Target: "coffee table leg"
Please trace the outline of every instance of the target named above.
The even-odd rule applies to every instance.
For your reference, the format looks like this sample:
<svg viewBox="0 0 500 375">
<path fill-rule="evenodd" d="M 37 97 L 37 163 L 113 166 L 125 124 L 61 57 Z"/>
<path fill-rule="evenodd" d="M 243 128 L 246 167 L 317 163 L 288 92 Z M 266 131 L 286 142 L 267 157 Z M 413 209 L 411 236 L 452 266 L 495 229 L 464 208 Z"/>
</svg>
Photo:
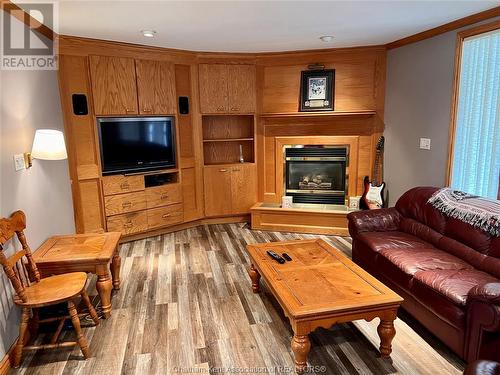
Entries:
<svg viewBox="0 0 500 375">
<path fill-rule="evenodd" d="M 120 276 L 121 258 L 118 252 L 117 250 L 113 256 L 111 264 L 111 273 L 112 277 L 113 289 L 118 290 L 120 289 Z"/>
<path fill-rule="evenodd" d="M 102 310 L 105 318 L 109 318 L 111 314 L 111 300 L 112 282 L 108 270 L 105 268 L 98 273 L 98 279 L 96 285 L 97 290 L 101 300 Z"/>
<path fill-rule="evenodd" d="M 382 357 L 390 357 L 392 350 L 392 346 L 391 344 L 394 337 L 395 337 L 396 331 L 394 327 L 394 319 L 390 320 L 386 320 L 381 318 L 380 325 L 376 328 L 381 341 L 380 348 L 380 352 Z"/>
<path fill-rule="evenodd" d="M 291 342 L 291 347 L 295 357 L 295 366 L 297 374 L 301 374 L 305 371 L 307 364 L 307 357 L 311 347 L 311 344 L 308 335 L 294 335 Z"/>
<path fill-rule="evenodd" d="M 261 276 L 252 263 L 249 273 L 252 281 L 252 289 L 254 293 L 259 293 L 260 291 L 260 283 L 259 283 Z"/>
</svg>

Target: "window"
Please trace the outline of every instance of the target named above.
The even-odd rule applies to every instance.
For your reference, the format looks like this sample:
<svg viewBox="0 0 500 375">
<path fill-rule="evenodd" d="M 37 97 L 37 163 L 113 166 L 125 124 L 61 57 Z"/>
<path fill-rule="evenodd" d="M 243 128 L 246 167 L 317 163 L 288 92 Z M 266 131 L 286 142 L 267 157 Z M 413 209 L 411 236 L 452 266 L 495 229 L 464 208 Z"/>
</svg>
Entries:
<svg viewBox="0 0 500 375">
<path fill-rule="evenodd" d="M 456 95 L 455 109 L 452 116 L 452 155 L 450 164 L 451 170 L 451 187 L 474 194 L 496 199 L 500 194 L 499 186 L 500 166 L 500 23 L 495 23 L 493 29 L 479 34 L 467 36 L 459 33 L 458 59 L 455 89 Z"/>
</svg>

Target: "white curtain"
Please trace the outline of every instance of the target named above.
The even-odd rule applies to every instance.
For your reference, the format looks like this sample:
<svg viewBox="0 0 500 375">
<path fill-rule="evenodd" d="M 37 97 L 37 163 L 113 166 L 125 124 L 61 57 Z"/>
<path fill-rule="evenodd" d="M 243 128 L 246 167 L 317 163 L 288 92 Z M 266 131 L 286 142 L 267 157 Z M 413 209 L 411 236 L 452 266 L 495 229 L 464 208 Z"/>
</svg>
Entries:
<svg viewBox="0 0 500 375">
<path fill-rule="evenodd" d="M 500 29 L 496 31 L 465 39 L 462 47 L 461 70 L 460 74 L 458 107 L 453 155 L 452 176 L 451 187 L 481 196 L 497 199 L 500 168 Z"/>
</svg>

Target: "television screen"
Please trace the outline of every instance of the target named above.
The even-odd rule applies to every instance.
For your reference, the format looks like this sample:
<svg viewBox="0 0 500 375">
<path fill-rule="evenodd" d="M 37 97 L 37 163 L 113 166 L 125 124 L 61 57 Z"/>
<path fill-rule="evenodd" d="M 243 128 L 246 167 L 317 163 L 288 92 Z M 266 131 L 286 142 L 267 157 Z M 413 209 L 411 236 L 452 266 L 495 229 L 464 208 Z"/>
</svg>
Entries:
<svg viewBox="0 0 500 375">
<path fill-rule="evenodd" d="M 146 171 L 176 166 L 175 153 L 174 117 L 127 117 L 125 118 L 99 118 L 98 123 L 103 174 L 111 174 L 138 171 Z"/>
</svg>

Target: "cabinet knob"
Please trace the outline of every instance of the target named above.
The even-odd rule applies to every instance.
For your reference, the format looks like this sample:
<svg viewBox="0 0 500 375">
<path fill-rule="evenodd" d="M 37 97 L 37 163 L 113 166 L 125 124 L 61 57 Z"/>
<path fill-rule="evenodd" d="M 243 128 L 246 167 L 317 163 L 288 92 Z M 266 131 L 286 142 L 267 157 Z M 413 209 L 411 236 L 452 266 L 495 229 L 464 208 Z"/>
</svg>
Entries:
<svg viewBox="0 0 500 375">
<path fill-rule="evenodd" d="M 219 107 L 218 106 L 217 111 L 224 111 L 224 107 Z"/>
<path fill-rule="evenodd" d="M 169 218 L 171 215 L 172 214 L 165 214 L 161 216 L 163 217 L 161 218 L 165 219 Z"/>
<path fill-rule="evenodd" d="M 130 202 L 125 202 L 123 203 L 122 204 L 122 208 L 128 208 L 132 206 L 132 203 Z"/>
<path fill-rule="evenodd" d="M 160 199 L 162 199 L 163 200 L 168 198 L 168 194 L 165 193 L 161 195 Z"/>
<path fill-rule="evenodd" d="M 239 108 L 237 107 L 233 107 L 232 106 L 231 111 L 239 111 Z"/>
<path fill-rule="evenodd" d="M 227 172 L 227 169 L 220 169 L 219 172 Z"/>
<path fill-rule="evenodd" d="M 123 224 L 124 229 L 125 228 L 131 228 L 133 226 L 133 222 L 130 221 Z"/>
<path fill-rule="evenodd" d="M 125 111 L 128 113 L 133 112 L 135 112 L 134 109 L 126 108 L 125 107 Z"/>
<path fill-rule="evenodd" d="M 123 190 L 131 188 L 129 187 L 131 186 L 127 183 L 122 183 L 121 185 L 120 183 L 120 188 Z"/>
<path fill-rule="evenodd" d="M 141 111 L 144 112 L 148 113 L 152 112 L 152 110 L 147 108 L 145 108 Z"/>
</svg>

